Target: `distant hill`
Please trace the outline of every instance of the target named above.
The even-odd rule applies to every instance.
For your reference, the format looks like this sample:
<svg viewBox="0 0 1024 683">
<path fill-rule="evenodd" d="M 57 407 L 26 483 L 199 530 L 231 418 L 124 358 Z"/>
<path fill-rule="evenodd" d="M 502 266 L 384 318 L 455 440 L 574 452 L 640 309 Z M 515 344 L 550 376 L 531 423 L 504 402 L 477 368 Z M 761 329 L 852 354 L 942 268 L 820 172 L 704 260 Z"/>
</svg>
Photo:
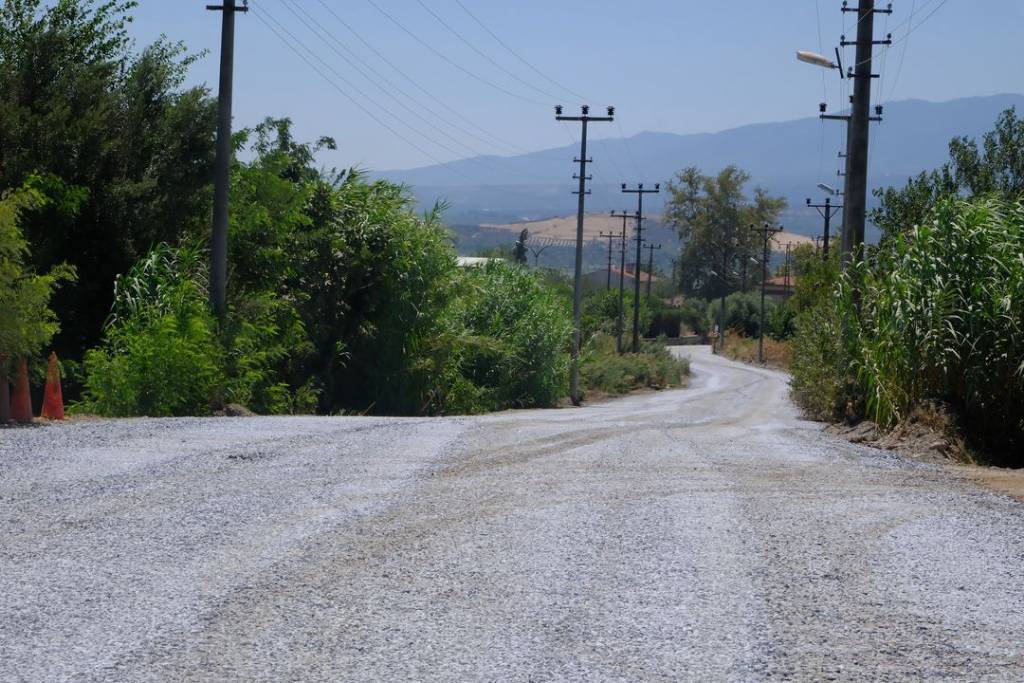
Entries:
<svg viewBox="0 0 1024 683">
<path fill-rule="evenodd" d="M 817 214 L 801 208 L 806 197 L 821 198 L 818 181 L 840 187 L 838 151 L 842 143 L 842 124 L 812 117 L 787 122 L 755 124 L 711 134 L 685 135 L 645 132 L 627 139 L 616 139 L 596 140 L 590 149 L 595 161 L 588 210 L 597 213 L 628 207 L 629 202 L 619 193 L 620 182 L 666 182 L 680 169 L 693 165 L 712 173 L 732 163 L 750 172 L 755 183 L 789 199 L 791 208 L 783 222 L 789 230 L 811 234 L 818 228 Z M 569 145 L 515 157 L 484 157 L 457 161 L 447 165 L 386 172 L 379 175 L 411 185 L 419 201 L 426 206 L 443 197 L 451 204 L 448 221 L 461 224 L 506 224 L 570 215 L 573 211 L 571 159 L 579 150 Z M 946 162 L 948 141 L 958 135 L 978 137 L 992 128 L 999 113 L 1013 105 L 1024 110 L 1024 95 L 1007 94 L 934 103 L 916 99 L 886 104 L 884 122 L 872 127 L 870 187 L 903 184 L 908 177 Z M 632 168 L 631 157 L 645 174 L 643 178 L 617 176 Z M 658 198 L 651 198 L 650 210 L 657 213 L 662 207 Z"/>
</svg>

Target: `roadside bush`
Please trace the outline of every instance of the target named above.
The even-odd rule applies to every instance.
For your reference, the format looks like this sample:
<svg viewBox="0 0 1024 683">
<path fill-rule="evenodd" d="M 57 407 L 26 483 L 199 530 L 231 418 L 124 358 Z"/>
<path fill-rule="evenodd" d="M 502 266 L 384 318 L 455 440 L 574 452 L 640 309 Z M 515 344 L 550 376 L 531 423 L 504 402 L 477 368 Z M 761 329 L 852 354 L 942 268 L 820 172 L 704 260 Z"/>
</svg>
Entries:
<svg viewBox="0 0 1024 683">
<path fill-rule="evenodd" d="M 812 416 L 830 419 L 863 415 L 888 428 L 906 418 L 915 407 L 929 400 L 942 401 L 956 410 L 968 438 L 989 452 L 1014 454 L 1003 462 L 1020 464 L 1024 451 L 1024 206 L 992 197 L 969 200 L 954 198 L 940 201 L 922 224 L 894 236 L 875 252 L 873 262 L 848 269 L 817 302 L 800 313 L 794 345 L 793 380 L 794 397 Z M 861 286 L 859 306 L 853 297 L 854 282 Z"/>
<path fill-rule="evenodd" d="M 692 333 L 701 337 L 706 337 L 709 333 L 711 329 L 710 314 L 710 308 L 709 304 L 706 300 L 698 299 L 687 299 L 684 304 L 681 310 L 682 322 L 683 326 Z"/>
<path fill-rule="evenodd" d="M 581 367 L 581 384 L 585 392 L 619 395 L 643 388 L 662 389 L 683 386 L 690 373 L 689 360 L 675 357 L 662 342 L 645 342 L 638 354 L 627 353 L 620 355 L 616 353 L 614 338 L 599 334 L 592 340 L 583 357 Z"/>
<path fill-rule="evenodd" d="M 444 316 L 443 332 L 435 338 L 433 350 L 424 369 L 435 378 L 424 413 L 475 413 L 512 408 L 552 407 L 568 394 L 569 348 L 572 330 L 569 303 L 535 274 L 523 267 L 498 261 L 463 272 L 458 282 L 459 293 Z"/>
<path fill-rule="evenodd" d="M 59 329 L 58 321 L 50 306 L 52 294 L 62 281 L 73 281 L 75 276 L 74 269 L 62 265 L 43 275 L 36 275 L 28 264 L 29 249 L 20 227 L 20 220 L 24 212 L 41 206 L 43 201 L 39 194 L 31 190 L 21 190 L 0 195 L 0 377 L 6 376 L 8 369 L 3 363 L 13 363 L 18 358 L 37 354 L 48 344 Z"/>
<path fill-rule="evenodd" d="M 925 398 L 948 401 L 959 412 L 968 431 L 984 443 L 1024 454 L 1024 220 L 1024 206 L 993 198 L 968 201 L 955 199 L 941 201 L 924 223 L 892 240 L 890 246 L 879 251 L 875 264 L 863 276 L 864 294 L 860 320 L 860 353 L 855 359 L 855 369 L 863 387 L 868 415 L 881 425 L 893 425 Z"/>
<path fill-rule="evenodd" d="M 86 352 L 84 360 L 85 379 L 83 399 L 74 410 L 110 416 L 172 416 L 209 414 L 225 380 L 215 323 L 207 304 L 203 252 L 198 249 L 175 249 L 161 244 L 116 283 L 114 308 L 107 322 L 103 346 Z"/>
</svg>

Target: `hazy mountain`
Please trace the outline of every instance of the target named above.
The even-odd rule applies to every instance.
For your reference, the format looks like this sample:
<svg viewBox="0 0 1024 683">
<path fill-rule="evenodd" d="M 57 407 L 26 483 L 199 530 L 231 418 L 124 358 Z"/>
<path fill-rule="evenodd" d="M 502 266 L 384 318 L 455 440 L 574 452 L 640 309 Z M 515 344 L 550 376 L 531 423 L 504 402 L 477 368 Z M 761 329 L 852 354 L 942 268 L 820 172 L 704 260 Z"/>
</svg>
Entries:
<svg viewBox="0 0 1024 683">
<path fill-rule="evenodd" d="M 822 198 L 817 182 L 842 186 L 835 173 L 842 166 L 837 156 L 843 139 L 841 122 L 823 122 L 816 117 L 784 122 L 749 125 L 712 134 L 641 133 L 630 138 L 594 140 L 589 151 L 595 162 L 590 168 L 594 176 L 588 210 L 596 212 L 625 208 L 631 203 L 619 193 L 620 182 L 664 183 L 682 168 L 693 165 L 712 173 L 731 163 L 751 172 L 754 182 L 788 198 L 792 209 L 786 217 L 787 227 L 803 233 L 816 230 L 818 219 L 800 207 L 806 197 Z M 544 218 L 574 212 L 572 159 L 579 150 L 572 145 L 514 157 L 479 157 L 436 166 L 382 173 L 384 177 L 411 185 L 422 205 L 443 197 L 451 204 L 448 221 L 459 223 L 498 222 Z M 872 126 L 870 187 L 901 184 L 910 176 L 944 163 L 950 138 L 960 135 L 978 137 L 992 128 L 999 113 L 1013 105 L 1024 110 L 1024 95 L 996 95 L 933 103 L 917 99 L 890 103 L 885 108 L 883 123 Z M 650 208 L 656 212 L 661 204 L 653 197 Z M 634 163 L 645 175 L 636 178 Z"/>
</svg>

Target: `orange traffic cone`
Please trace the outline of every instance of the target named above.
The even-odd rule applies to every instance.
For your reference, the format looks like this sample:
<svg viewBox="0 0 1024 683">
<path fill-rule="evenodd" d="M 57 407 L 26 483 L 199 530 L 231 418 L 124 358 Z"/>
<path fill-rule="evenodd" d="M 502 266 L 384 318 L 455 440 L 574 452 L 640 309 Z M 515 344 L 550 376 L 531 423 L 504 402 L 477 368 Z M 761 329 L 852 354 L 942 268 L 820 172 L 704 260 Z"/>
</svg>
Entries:
<svg viewBox="0 0 1024 683">
<path fill-rule="evenodd" d="M 33 415 L 26 359 L 22 358 L 20 362 L 12 399 L 11 411 L 14 421 L 23 424 L 30 424 L 33 420 Z"/>
<path fill-rule="evenodd" d="M 11 420 L 9 385 L 7 375 L 6 366 L 7 356 L 4 354 L 0 354 L 0 425 L 5 424 Z"/>
<path fill-rule="evenodd" d="M 58 360 L 55 353 L 50 353 L 41 417 L 51 420 L 65 420 Z"/>
</svg>

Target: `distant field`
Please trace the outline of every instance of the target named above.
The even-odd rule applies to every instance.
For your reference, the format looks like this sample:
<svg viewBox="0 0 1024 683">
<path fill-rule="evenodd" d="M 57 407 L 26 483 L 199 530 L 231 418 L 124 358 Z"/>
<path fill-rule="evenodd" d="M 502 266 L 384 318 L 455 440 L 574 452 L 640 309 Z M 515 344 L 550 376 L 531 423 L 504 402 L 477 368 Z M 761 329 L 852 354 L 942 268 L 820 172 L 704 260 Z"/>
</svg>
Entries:
<svg viewBox="0 0 1024 683">
<path fill-rule="evenodd" d="M 539 221 L 499 224 L 481 224 L 480 228 L 507 231 L 516 235 L 525 227 L 535 239 L 544 238 L 559 240 L 575 240 L 576 232 L 576 216 L 570 216 L 552 218 Z M 585 216 L 584 229 L 584 241 L 599 241 L 601 232 L 619 234 L 622 226 L 622 219 L 604 214 L 589 214 Z M 776 235 L 773 241 L 773 253 L 785 252 L 787 243 L 793 248 L 805 244 L 814 245 L 814 238 L 791 232 L 784 232 Z M 629 231 L 632 232 L 633 222 L 629 222 Z M 660 217 L 655 215 L 652 220 L 657 221 Z M 665 239 L 660 234 L 658 239 Z"/>
<path fill-rule="evenodd" d="M 531 222 L 500 224 L 484 224 L 480 227 L 504 230 L 518 234 L 524 228 L 530 231 L 531 235 L 537 238 L 543 237 L 560 240 L 575 240 L 576 234 L 576 216 L 566 216 Z M 622 219 L 605 214 L 586 214 L 584 224 L 584 240 L 589 241 L 601 240 L 600 232 L 613 232 L 617 234 L 622 230 Z M 631 232 L 633 220 L 628 224 Z"/>
</svg>

